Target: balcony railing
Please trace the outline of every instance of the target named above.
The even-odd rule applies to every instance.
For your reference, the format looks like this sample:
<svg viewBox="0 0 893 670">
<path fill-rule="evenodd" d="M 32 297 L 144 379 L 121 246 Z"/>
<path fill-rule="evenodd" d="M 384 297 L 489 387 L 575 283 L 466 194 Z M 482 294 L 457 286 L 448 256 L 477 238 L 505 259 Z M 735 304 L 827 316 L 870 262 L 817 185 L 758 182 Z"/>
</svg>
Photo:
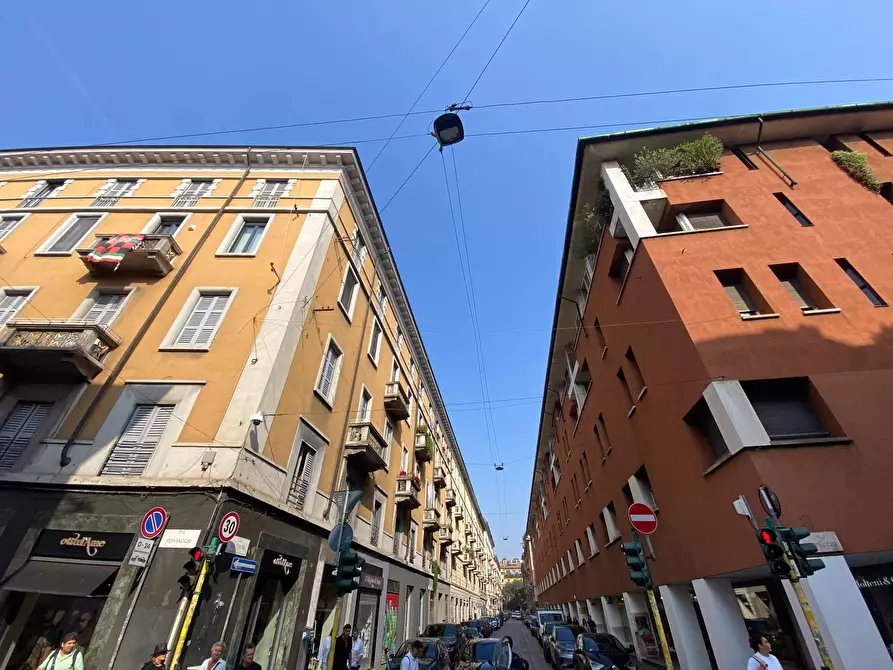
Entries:
<svg viewBox="0 0 893 670">
<path fill-rule="evenodd" d="M 449 507 L 454 507 L 457 503 L 455 493 L 452 489 L 448 489 L 445 496 L 445 504 Z"/>
<path fill-rule="evenodd" d="M 436 508 L 429 507 L 424 510 L 423 525 L 425 529 L 434 531 L 438 529 L 440 525 L 440 511 Z"/>
<path fill-rule="evenodd" d="M 413 477 L 398 477 L 396 482 L 395 501 L 397 505 L 404 505 L 412 509 L 420 507 L 421 503 L 419 497 L 420 489 L 420 485 Z"/>
<path fill-rule="evenodd" d="M 428 433 L 422 432 L 416 432 L 414 447 L 416 460 L 420 462 L 428 462 L 432 460 L 433 456 L 434 443 L 432 438 L 429 437 Z"/>
<path fill-rule="evenodd" d="M 461 505 L 457 505 L 455 508 L 454 513 L 456 519 L 460 520 L 464 519 L 464 512 Z"/>
<path fill-rule="evenodd" d="M 345 457 L 349 459 L 350 465 L 365 473 L 369 473 L 386 468 L 386 464 L 384 458 L 385 444 L 384 439 L 372 423 L 368 421 L 363 421 L 350 424 L 345 445 Z"/>
<path fill-rule="evenodd" d="M 438 466 L 434 468 L 433 478 L 433 482 L 436 488 L 442 488 L 446 487 L 447 483 L 447 478 L 445 470 L 442 466 Z"/>
<path fill-rule="evenodd" d="M 46 320 L 17 320 L 7 322 L 5 332 L 0 340 L 0 373 L 9 378 L 48 383 L 72 383 L 90 381 L 103 370 L 102 359 L 119 344 L 119 340 L 102 325 L 80 321 Z"/>
<path fill-rule="evenodd" d="M 391 381 L 386 383 L 384 397 L 384 403 L 386 411 L 391 417 L 397 420 L 404 420 L 409 418 L 409 400 L 405 390 L 399 381 Z"/>
<path fill-rule="evenodd" d="M 438 540 L 442 544 L 448 544 L 452 543 L 453 539 L 452 534 L 452 527 L 444 525 L 440 527 Z"/>
<path fill-rule="evenodd" d="M 166 276 L 172 269 L 172 262 L 175 257 L 183 252 L 171 235 L 143 235 L 141 239 L 134 242 L 132 247 L 124 251 L 122 257 L 117 261 L 97 261 L 90 258 L 90 254 L 123 234 L 98 234 L 91 246 L 77 249 L 78 254 L 91 274 L 150 274 L 158 276 Z"/>
<path fill-rule="evenodd" d="M 371 525 L 370 540 L 370 544 L 377 547 L 380 537 L 380 526 L 376 524 Z"/>
</svg>

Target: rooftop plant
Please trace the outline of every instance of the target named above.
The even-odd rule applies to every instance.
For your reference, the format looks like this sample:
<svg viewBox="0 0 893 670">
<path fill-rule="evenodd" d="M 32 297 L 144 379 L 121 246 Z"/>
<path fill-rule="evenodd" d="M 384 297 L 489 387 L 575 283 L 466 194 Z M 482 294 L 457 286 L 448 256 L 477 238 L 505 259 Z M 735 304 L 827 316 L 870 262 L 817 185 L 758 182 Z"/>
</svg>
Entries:
<svg viewBox="0 0 893 670">
<path fill-rule="evenodd" d="M 598 191 L 594 203 L 583 203 L 582 213 L 577 222 L 581 227 L 581 236 L 577 246 L 577 252 L 580 257 L 585 257 L 596 252 L 599 245 L 604 227 L 610 223 L 614 212 L 614 206 L 604 181 L 600 179 L 598 183 Z"/>
<path fill-rule="evenodd" d="M 855 180 L 874 192 L 879 192 L 883 186 L 882 182 L 877 179 L 870 164 L 866 153 L 861 153 L 844 150 L 837 150 L 832 152 L 831 157 L 835 163 Z"/>
<path fill-rule="evenodd" d="M 722 142 L 712 134 L 706 133 L 699 138 L 680 143 L 670 148 L 644 149 L 633 156 L 632 165 L 623 165 L 623 170 L 632 185 L 637 188 L 644 188 L 655 184 L 659 181 L 667 178 L 711 173 L 719 170 L 723 148 Z"/>
</svg>

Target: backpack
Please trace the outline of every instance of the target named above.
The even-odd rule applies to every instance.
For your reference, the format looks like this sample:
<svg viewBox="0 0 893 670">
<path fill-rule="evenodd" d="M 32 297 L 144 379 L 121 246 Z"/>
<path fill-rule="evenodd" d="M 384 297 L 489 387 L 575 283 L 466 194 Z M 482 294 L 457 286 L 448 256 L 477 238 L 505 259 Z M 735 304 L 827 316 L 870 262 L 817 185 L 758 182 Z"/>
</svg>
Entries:
<svg viewBox="0 0 893 670">
<path fill-rule="evenodd" d="M 58 648 L 52 652 L 45 662 L 45 667 L 49 670 L 55 670 L 55 666 L 56 660 L 59 654 L 59 650 Z M 75 670 L 78 658 L 81 654 L 80 650 L 76 648 L 73 654 L 72 667 L 71 665 L 72 670 Z"/>
</svg>

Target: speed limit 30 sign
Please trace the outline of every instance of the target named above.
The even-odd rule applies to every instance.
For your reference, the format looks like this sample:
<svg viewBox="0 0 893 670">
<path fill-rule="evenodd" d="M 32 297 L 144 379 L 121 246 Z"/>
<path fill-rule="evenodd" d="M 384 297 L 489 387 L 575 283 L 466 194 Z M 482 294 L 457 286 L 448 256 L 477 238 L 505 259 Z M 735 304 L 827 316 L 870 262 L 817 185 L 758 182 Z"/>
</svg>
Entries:
<svg viewBox="0 0 893 670">
<path fill-rule="evenodd" d="M 239 515 L 235 512 L 231 511 L 224 515 L 218 527 L 218 538 L 223 542 L 230 542 L 236 535 L 240 526 L 240 520 Z"/>
</svg>

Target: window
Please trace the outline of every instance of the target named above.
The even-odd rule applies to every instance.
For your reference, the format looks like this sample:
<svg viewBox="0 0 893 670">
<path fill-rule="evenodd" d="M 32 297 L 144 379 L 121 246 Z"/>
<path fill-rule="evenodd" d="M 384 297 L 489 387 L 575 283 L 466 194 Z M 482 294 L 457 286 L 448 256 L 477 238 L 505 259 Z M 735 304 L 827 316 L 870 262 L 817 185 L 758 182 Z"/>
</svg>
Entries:
<svg viewBox="0 0 893 670">
<path fill-rule="evenodd" d="M 761 310 L 757 303 L 751 295 L 752 285 L 743 269 L 735 269 L 715 271 L 715 275 L 725 290 L 727 296 L 742 317 L 759 315 L 772 310 Z M 760 300 L 761 304 L 765 302 Z"/>
<path fill-rule="evenodd" d="M 597 418 L 597 432 L 603 446 L 605 456 L 611 452 L 612 448 L 603 414 L 600 413 Z"/>
<path fill-rule="evenodd" d="M 373 319 L 370 339 L 368 353 L 373 362 L 377 368 L 382 338 L 382 329 L 377 319 Z"/>
<path fill-rule="evenodd" d="M 381 522 L 384 508 L 383 504 L 380 500 L 376 499 L 373 505 L 372 519 L 370 541 L 373 546 L 377 546 L 381 530 Z"/>
<path fill-rule="evenodd" d="M 748 170 L 756 170 L 759 168 L 748 155 L 739 147 L 732 148 L 732 153 L 746 166 Z"/>
<path fill-rule="evenodd" d="M 596 555 L 598 552 L 597 544 L 595 534 L 594 526 L 591 524 L 587 526 L 586 533 L 589 546 L 589 554 L 590 558 Z"/>
<path fill-rule="evenodd" d="M 592 482 L 592 479 L 587 455 L 584 450 L 580 463 L 584 484 L 585 482 L 585 489 L 588 489 Z"/>
<path fill-rule="evenodd" d="M 20 224 L 25 217 L 25 215 L 0 215 L 0 240 L 4 239 L 7 236 Z"/>
<path fill-rule="evenodd" d="M 394 382 L 399 380 L 400 374 L 400 370 L 396 355 L 392 362 L 392 366 L 389 381 Z"/>
<path fill-rule="evenodd" d="M 394 432 L 394 428 L 390 418 L 385 418 L 385 426 L 383 436 L 385 447 L 383 451 L 382 457 L 387 465 L 389 462 L 389 458 L 390 448 Z"/>
<path fill-rule="evenodd" d="M 51 241 L 41 250 L 47 253 L 69 254 L 99 222 L 103 215 L 96 214 L 81 215 L 75 214 L 50 238 Z"/>
<path fill-rule="evenodd" d="M 846 259 L 834 259 L 838 265 L 861 291 L 870 302 L 876 307 L 884 307 L 888 306 L 886 302 L 881 297 L 865 280 Z"/>
<path fill-rule="evenodd" d="M 399 356 L 403 345 L 404 337 L 402 331 L 399 326 L 397 326 L 396 343 L 396 355 Z"/>
<path fill-rule="evenodd" d="M 567 563 L 570 571 L 572 571 L 576 568 L 574 563 L 572 554 L 570 549 L 566 550 Z"/>
<path fill-rule="evenodd" d="M 580 539 L 576 539 L 575 542 L 575 546 L 577 558 L 578 565 L 582 565 L 584 561 L 584 556 Z"/>
<path fill-rule="evenodd" d="M 360 401 L 357 414 L 357 422 L 367 422 L 371 420 L 372 402 L 372 395 L 364 386 L 361 391 Z"/>
<path fill-rule="evenodd" d="M 51 411 L 53 403 L 39 402 L 18 401 L 0 427 L 0 471 L 8 471 L 12 469 Z"/>
<path fill-rule="evenodd" d="M 356 226 L 351 240 L 352 250 L 352 261 L 358 269 L 362 268 L 365 259 L 366 251 L 366 246 L 361 233 L 359 226 Z"/>
<path fill-rule="evenodd" d="M 123 305 L 127 297 L 127 292 L 106 292 L 100 293 L 88 299 L 86 305 L 80 311 L 80 316 L 75 320 L 82 320 L 88 323 L 93 323 L 105 326 L 108 326 L 118 313 Z"/>
<path fill-rule="evenodd" d="M 0 327 L 8 322 L 20 311 L 33 291 L 31 290 L 20 290 L 7 288 L 5 289 L 0 289 Z"/>
<path fill-rule="evenodd" d="M 630 479 L 628 483 L 631 488 L 634 500 L 643 502 L 655 510 L 659 510 L 647 470 L 643 464 Z"/>
<path fill-rule="evenodd" d="M 833 307 L 828 300 L 812 281 L 799 264 L 795 263 L 770 266 L 770 268 L 790 296 L 803 312 L 808 312 L 820 309 L 827 309 Z"/>
<path fill-rule="evenodd" d="M 686 422 L 692 426 L 707 444 L 710 450 L 710 455 L 714 461 L 719 459 L 729 454 L 729 450 L 724 438 L 706 402 L 702 398 L 685 417 Z"/>
<path fill-rule="evenodd" d="M 180 215 L 158 215 L 157 220 L 153 227 L 149 230 L 149 234 L 175 236 L 187 217 Z"/>
<path fill-rule="evenodd" d="M 741 382 L 742 387 L 759 419 L 771 440 L 804 439 L 826 437 L 831 434 L 824 425 L 813 407 L 809 381 L 805 378 L 792 378 Z"/>
<path fill-rule="evenodd" d="M 569 521 L 570 516 L 569 512 L 567 500 L 566 495 L 562 500 L 562 507 L 564 512 L 565 520 L 565 526 Z"/>
<path fill-rule="evenodd" d="M 690 232 L 698 230 L 703 230 L 721 228 L 731 225 L 724 215 L 721 211 L 699 213 L 691 212 L 682 212 L 676 215 L 675 220 L 676 226 L 675 230 Z"/>
<path fill-rule="evenodd" d="M 146 404 L 136 406 L 125 429 L 102 468 L 100 475 L 115 475 L 138 476 L 142 475 L 166 429 L 174 410 L 174 405 L 158 405 Z"/>
<path fill-rule="evenodd" d="M 289 188 L 289 182 L 286 180 L 258 180 L 258 186 L 252 206 L 266 208 L 277 206 L 279 200 Z"/>
<path fill-rule="evenodd" d="M 339 299 L 339 304 L 349 319 L 351 318 L 359 285 L 358 279 L 352 268 L 348 267 L 346 271 Z"/>
<path fill-rule="evenodd" d="M 593 330 L 595 337 L 596 344 L 598 348 L 601 352 L 601 357 L 605 357 L 604 356 L 607 350 L 607 346 L 602 329 L 598 319 L 596 318 L 594 322 Z"/>
<path fill-rule="evenodd" d="M 621 283 L 625 281 L 631 267 L 634 251 L 628 241 L 619 241 L 617 245 L 608 275 L 620 281 Z"/>
<path fill-rule="evenodd" d="M 305 442 L 302 441 L 299 454 L 297 466 L 294 472 L 290 489 L 287 498 L 287 502 L 295 507 L 299 510 L 303 510 L 307 500 L 313 473 L 314 462 L 316 455 L 316 450 Z"/>
<path fill-rule="evenodd" d="M 138 180 L 111 180 L 100 189 L 97 197 L 92 204 L 93 207 L 109 207 L 117 203 L 120 198 L 131 195 L 138 184 Z"/>
<path fill-rule="evenodd" d="M 402 448 L 400 466 L 401 472 L 408 473 L 409 461 L 409 454 L 407 449 L 404 445 Z"/>
<path fill-rule="evenodd" d="M 188 180 L 175 199 L 172 205 L 174 207 L 192 207 L 196 205 L 198 200 L 211 191 L 214 183 L 212 180 Z"/>
<path fill-rule="evenodd" d="M 613 502 L 611 502 L 602 510 L 602 519 L 605 526 L 606 534 L 609 543 L 619 538 L 621 534 L 617 525 L 615 508 Z"/>
<path fill-rule="evenodd" d="M 564 555 L 563 557 L 562 555 L 560 563 L 561 565 L 561 574 L 562 578 L 566 576 L 567 574 L 567 568 Z"/>
<path fill-rule="evenodd" d="M 629 375 L 629 379 L 632 383 L 632 389 L 635 396 L 636 400 L 640 399 L 644 394 L 646 390 L 646 385 L 632 348 L 629 346 L 625 354 L 625 358 Z"/>
<path fill-rule="evenodd" d="M 378 287 L 376 297 L 376 305 L 381 313 L 383 319 L 384 318 L 387 302 L 387 298 L 384 287 L 383 282 L 380 281 Z"/>
<path fill-rule="evenodd" d="M 231 291 L 209 292 L 199 292 L 197 298 L 192 306 L 188 316 L 183 323 L 172 343 L 174 347 L 197 348 L 207 348 L 216 334 L 233 294 Z"/>
<path fill-rule="evenodd" d="M 620 382 L 624 397 L 627 401 L 629 406 L 628 415 L 631 415 L 636 406 L 628 383 L 624 372 L 622 368 L 619 368 L 616 375 Z"/>
<path fill-rule="evenodd" d="M 572 478 L 572 485 L 573 495 L 577 505 L 579 505 L 581 499 L 577 481 L 577 476 L 575 473 Z"/>
<path fill-rule="evenodd" d="M 20 203 L 18 208 L 31 208 L 39 206 L 45 199 L 55 197 L 65 187 L 65 181 L 61 180 L 52 180 L 48 181 L 42 181 L 37 183 Z"/>
<path fill-rule="evenodd" d="M 564 525 L 562 522 L 562 518 L 561 511 L 559 508 L 556 512 L 558 528 L 560 534 L 563 534 L 563 529 Z"/>
<path fill-rule="evenodd" d="M 795 206 L 787 196 L 782 193 L 773 193 L 774 197 L 780 202 L 791 215 L 795 217 L 800 225 L 804 227 L 809 227 L 813 225 L 811 221 Z"/>
<path fill-rule="evenodd" d="M 550 465 L 551 475 L 552 473 L 553 488 L 557 487 L 559 480 L 560 482 L 561 474 L 560 467 L 558 463 L 558 459 L 556 457 L 553 449 L 550 449 L 549 455 Z"/>
<path fill-rule="evenodd" d="M 270 222 L 270 217 L 248 217 L 240 215 L 236 222 L 236 232 L 227 243 L 225 253 L 229 254 L 252 255 L 256 253 L 267 227 Z"/>
<path fill-rule="evenodd" d="M 330 337 L 323 360 L 316 389 L 325 401 L 331 403 L 334 398 L 336 388 L 343 357 L 343 352 L 334 340 Z"/>
</svg>

